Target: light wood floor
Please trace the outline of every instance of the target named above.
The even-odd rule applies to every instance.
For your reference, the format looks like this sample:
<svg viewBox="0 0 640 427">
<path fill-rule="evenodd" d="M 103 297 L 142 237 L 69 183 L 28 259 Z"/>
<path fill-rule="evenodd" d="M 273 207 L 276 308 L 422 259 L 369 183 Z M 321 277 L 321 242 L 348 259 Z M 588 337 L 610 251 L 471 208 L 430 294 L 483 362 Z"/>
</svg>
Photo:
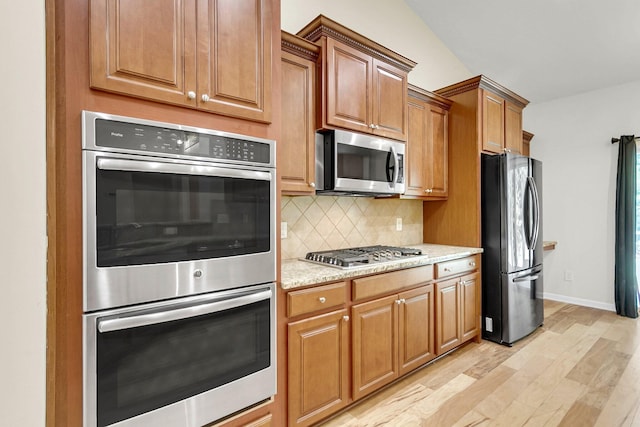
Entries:
<svg viewBox="0 0 640 427">
<path fill-rule="evenodd" d="M 545 300 L 545 322 L 543 327 L 510 348 L 489 342 L 471 343 L 427 367 L 422 369 L 327 422 L 322 427 L 360 427 L 397 426 L 401 427 L 500 426 L 516 427 L 521 426 L 640 426 L 640 320 L 619 317 L 614 313 Z"/>
</svg>

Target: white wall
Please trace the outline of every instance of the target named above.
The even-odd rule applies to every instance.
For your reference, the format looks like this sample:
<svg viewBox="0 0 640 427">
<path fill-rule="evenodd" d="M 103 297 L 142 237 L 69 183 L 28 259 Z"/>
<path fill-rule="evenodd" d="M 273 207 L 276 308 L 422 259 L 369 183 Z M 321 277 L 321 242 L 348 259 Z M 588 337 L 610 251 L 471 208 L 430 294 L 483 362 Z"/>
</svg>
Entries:
<svg viewBox="0 0 640 427">
<path fill-rule="evenodd" d="M 543 214 L 544 240 L 558 240 L 557 248 L 544 255 L 545 297 L 614 311 L 614 294 L 613 285 L 614 271 L 615 193 L 618 144 L 610 144 L 611 138 L 626 134 L 640 135 L 640 81 L 633 83 L 530 106 L 524 111 L 524 129 L 536 134 L 531 143 L 531 156 L 543 160 Z M 573 281 L 564 281 L 566 271 L 573 272 Z"/>
<path fill-rule="evenodd" d="M 0 329 L 0 424 L 7 426 L 41 426 L 45 421 L 46 242 L 45 181 L 45 25 L 44 2 L 40 0 L 1 1 L 0 4 L 0 70 L 0 121 L 2 125 L 0 179 Z"/>
<path fill-rule="evenodd" d="M 281 29 L 295 34 L 316 17 L 321 14 L 390 49 L 418 63 L 409 76 L 409 82 L 424 89 L 432 91 L 473 76 L 469 71 L 402 0 L 281 0 Z"/>
</svg>

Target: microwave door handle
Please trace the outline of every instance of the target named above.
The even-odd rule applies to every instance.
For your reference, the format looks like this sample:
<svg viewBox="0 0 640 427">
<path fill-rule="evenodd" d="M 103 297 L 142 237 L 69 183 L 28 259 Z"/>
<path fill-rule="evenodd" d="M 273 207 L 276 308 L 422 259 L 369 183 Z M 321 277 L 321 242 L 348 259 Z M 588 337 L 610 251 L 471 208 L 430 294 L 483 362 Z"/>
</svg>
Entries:
<svg viewBox="0 0 640 427">
<path fill-rule="evenodd" d="M 199 316 L 229 309 L 272 298 L 272 291 L 269 289 L 255 293 L 249 293 L 239 297 L 233 297 L 226 299 L 219 299 L 193 306 L 178 308 L 173 310 L 169 309 L 157 312 L 148 313 L 126 317 L 102 320 L 99 320 L 97 328 L 101 333 L 121 330 L 157 324 Z"/>
<path fill-rule="evenodd" d="M 391 187 L 394 187 L 397 181 L 399 173 L 399 169 L 398 158 L 395 148 L 391 145 L 390 149 L 392 156 L 394 160 L 394 165 L 393 169 L 394 171 L 391 183 Z"/>
<path fill-rule="evenodd" d="M 96 163 L 98 169 L 104 170 L 159 173 L 191 175 L 199 175 L 234 178 L 270 181 L 272 175 L 268 172 L 216 167 L 198 164 L 178 163 L 172 163 L 153 161 L 146 161 L 100 157 Z"/>
</svg>

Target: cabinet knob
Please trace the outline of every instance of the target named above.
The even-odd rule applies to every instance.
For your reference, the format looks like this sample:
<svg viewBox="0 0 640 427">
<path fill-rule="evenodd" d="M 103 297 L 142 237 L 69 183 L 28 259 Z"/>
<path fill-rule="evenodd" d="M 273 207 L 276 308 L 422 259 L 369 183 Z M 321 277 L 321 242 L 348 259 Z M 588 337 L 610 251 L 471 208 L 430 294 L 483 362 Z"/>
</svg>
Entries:
<svg viewBox="0 0 640 427">
<path fill-rule="evenodd" d="M 343 320 L 346 322 L 348 322 L 350 318 L 348 317 L 350 316 L 345 315 L 344 317 L 343 315 Z"/>
<path fill-rule="evenodd" d="M 476 263 L 474 261 L 470 261 L 472 262 L 469 262 L 469 266 L 474 267 L 476 266 Z"/>
<path fill-rule="evenodd" d="M 429 189 L 431 188 L 423 190 L 426 192 L 424 193 L 432 193 L 433 191 L 433 189 Z"/>
<path fill-rule="evenodd" d="M 316 186 L 315 182 L 311 182 L 309 185 L 310 187 L 315 188 L 316 188 Z"/>
<path fill-rule="evenodd" d="M 320 303 L 324 303 L 326 302 L 326 298 L 324 297 L 319 297 L 319 301 Z"/>
<path fill-rule="evenodd" d="M 443 270 L 446 272 L 451 272 L 451 269 L 447 267 L 446 266 Z"/>
<path fill-rule="evenodd" d="M 461 282 L 460 280 L 460 285 L 465 285 L 471 283 L 471 280 L 462 280 Z"/>
<path fill-rule="evenodd" d="M 188 99 L 195 99 L 196 97 L 196 93 L 193 91 L 189 91 L 187 94 Z"/>
<path fill-rule="evenodd" d="M 207 94 L 203 94 L 201 97 L 201 100 L 204 102 L 208 102 L 210 99 L 208 95 Z"/>
<path fill-rule="evenodd" d="M 400 301 L 403 305 L 406 301 L 406 299 L 402 298 L 401 300 L 400 298 Z"/>
<path fill-rule="evenodd" d="M 374 129 L 375 129 L 375 126 L 372 122 L 369 126 L 369 128 Z"/>
<path fill-rule="evenodd" d="M 394 302 L 398 305 L 399 305 L 403 302 L 399 299 Z"/>
<path fill-rule="evenodd" d="M 374 129 L 379 129 L 379 126 L 378 125 L 374 125 Z"/>
<path fill-rule="evenodd" d="M 506 148 L 502 149 L 505 150 L 503 151 L 509 153 L 512 151 L 510 149 Z"/>
</svg>

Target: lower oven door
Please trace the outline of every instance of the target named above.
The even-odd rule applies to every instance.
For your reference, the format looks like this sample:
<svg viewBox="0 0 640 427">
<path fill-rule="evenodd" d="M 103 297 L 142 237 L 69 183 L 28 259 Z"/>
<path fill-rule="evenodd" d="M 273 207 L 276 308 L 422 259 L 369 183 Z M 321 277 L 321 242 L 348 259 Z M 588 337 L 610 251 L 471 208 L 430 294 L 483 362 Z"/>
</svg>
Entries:
<svg viewBox="0 0 640 427">
<path fill-rule="evenodd" d="M 142 426 L 157 425 L 198 427 L 270 398 L 276 390 L 275 311 L 275 294 L 274 283 L 163 302 L 84 315 L 84 426 Z"/>
</svg>

